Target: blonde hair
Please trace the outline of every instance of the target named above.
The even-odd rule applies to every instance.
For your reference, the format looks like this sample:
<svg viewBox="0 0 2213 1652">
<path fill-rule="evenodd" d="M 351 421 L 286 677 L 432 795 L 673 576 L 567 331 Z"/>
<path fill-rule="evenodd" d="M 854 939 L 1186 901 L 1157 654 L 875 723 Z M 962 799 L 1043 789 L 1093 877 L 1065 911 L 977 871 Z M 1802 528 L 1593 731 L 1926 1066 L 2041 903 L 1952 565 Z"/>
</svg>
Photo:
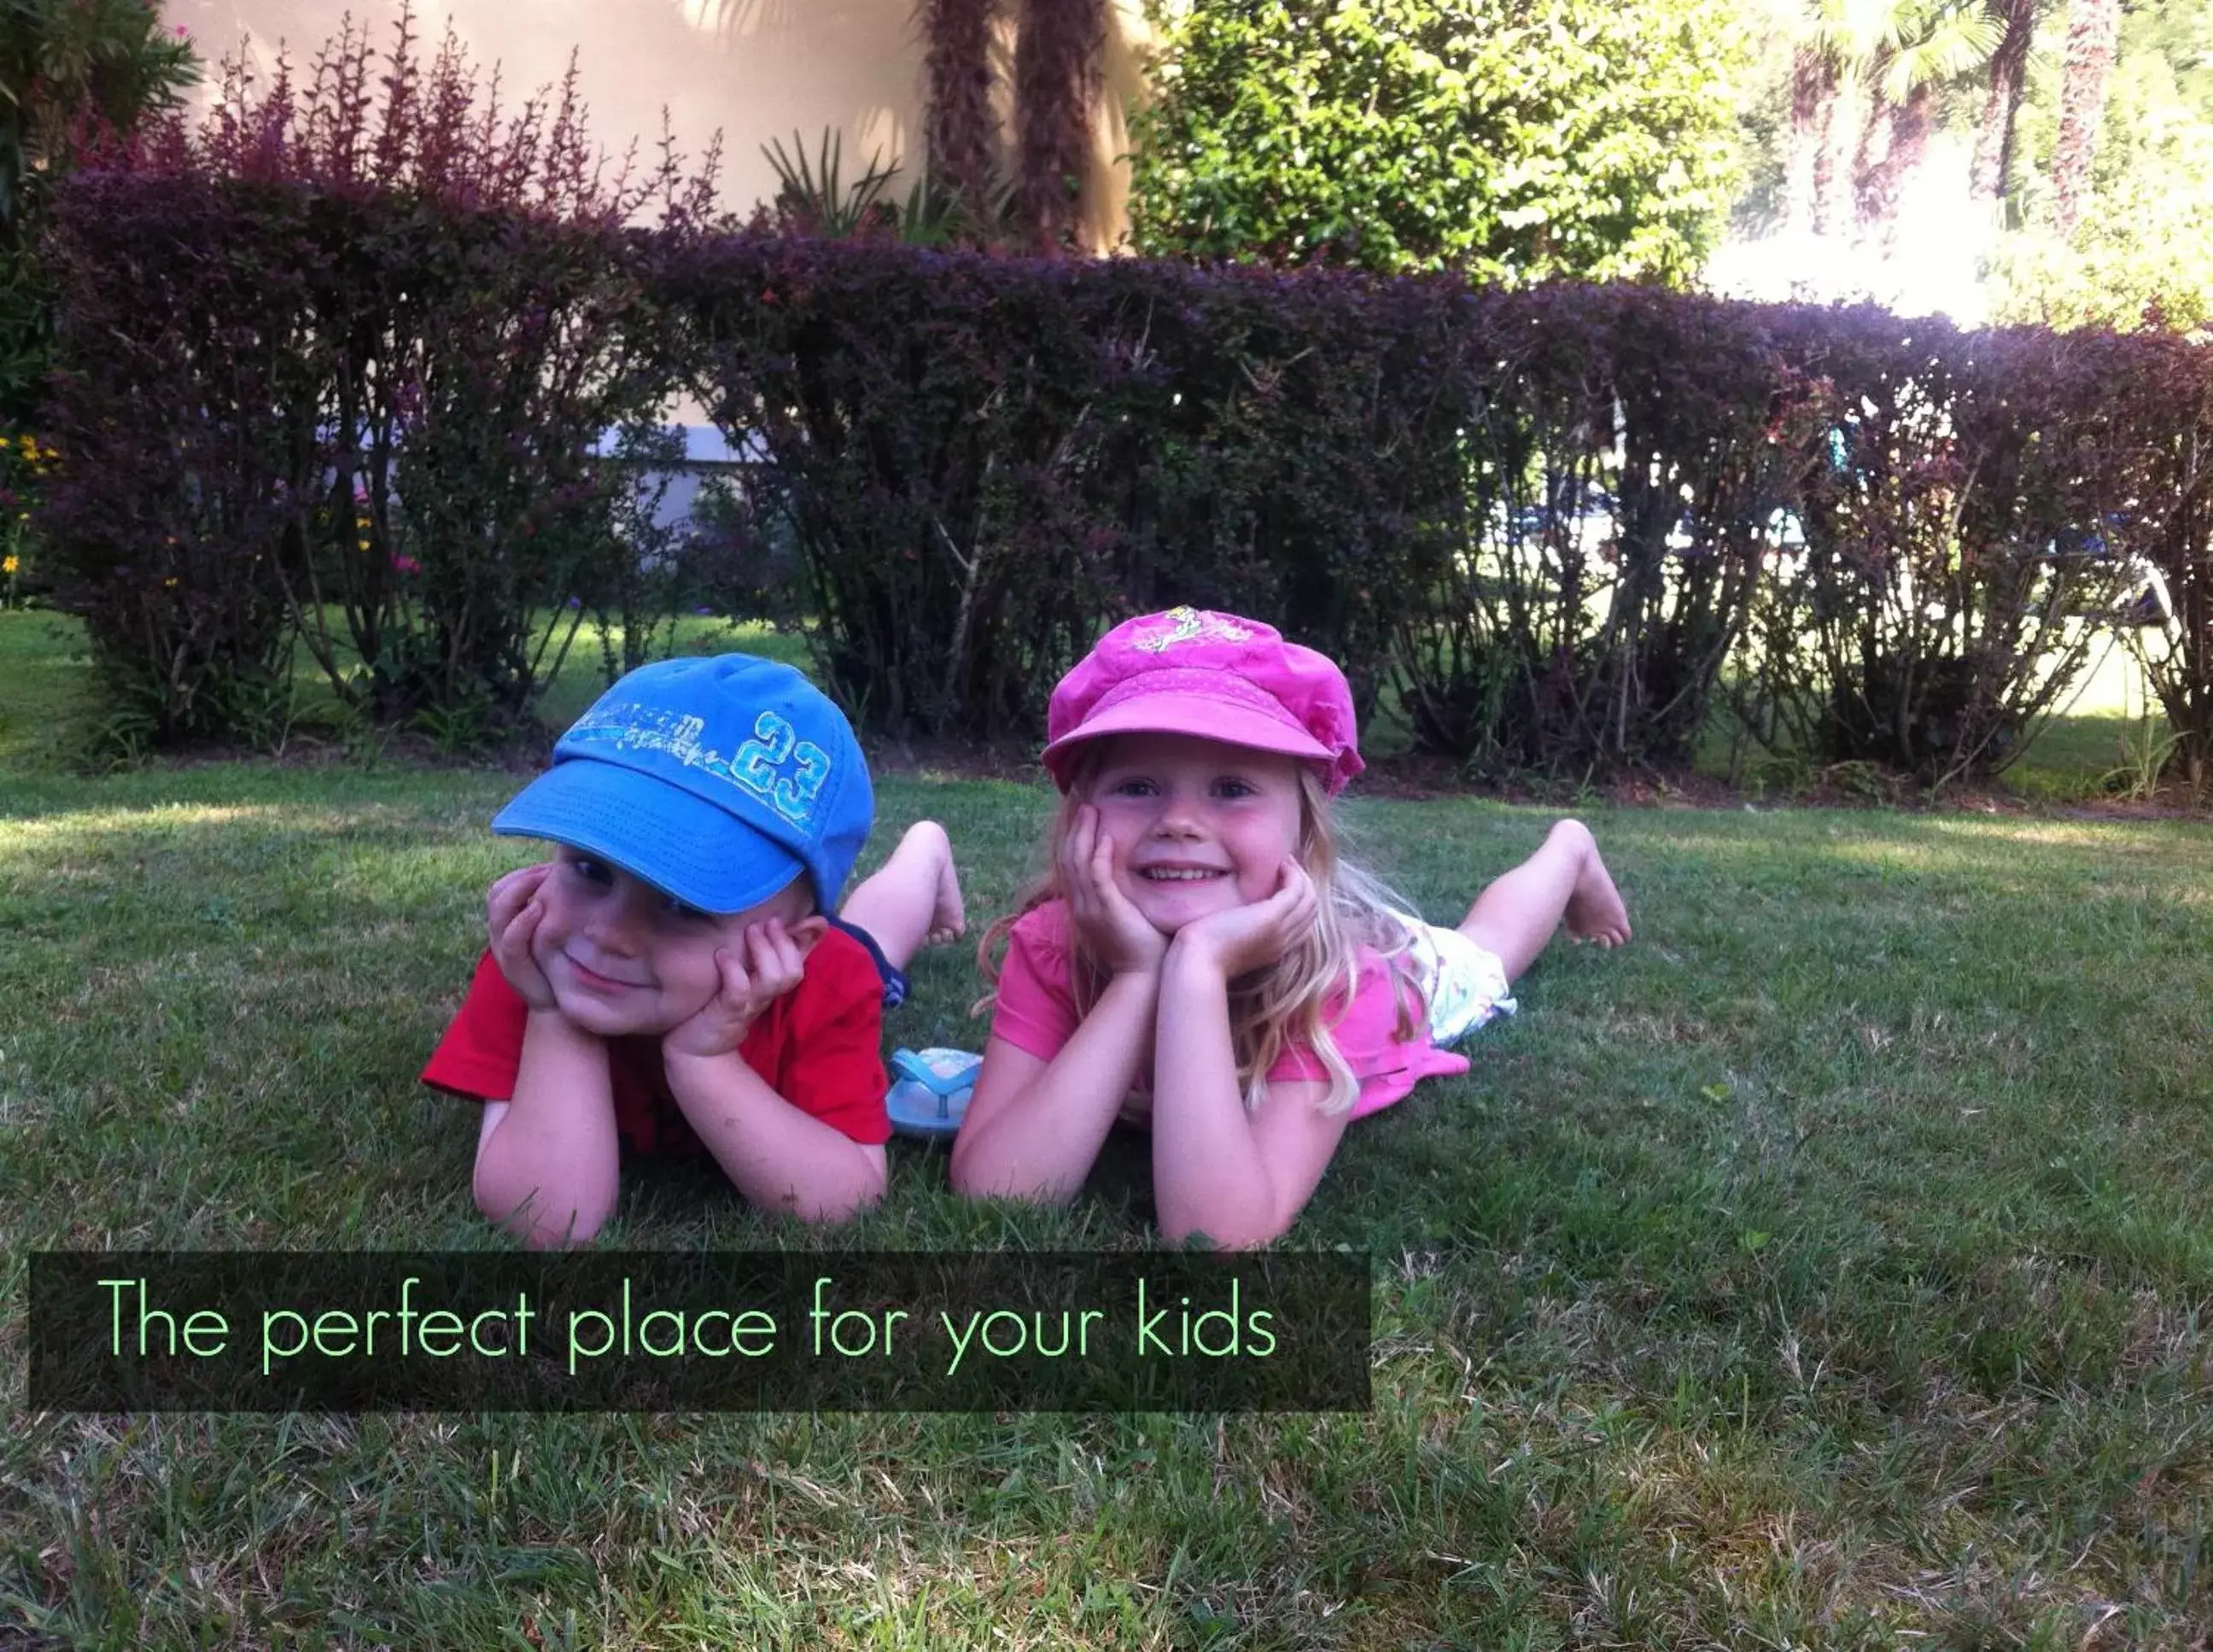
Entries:
<svg viewBox="0 0 2213 1652">
<path fill-rule="evenodd" d="M 1299 765 L 1301 822 L 1296 858 L 1315 888 L 1318 915 L 1312 932 L 1275 962 L 1229 983 L 1228 1020 L 1240 1081 L 1247 1108 L 1256 1107 L 1266 1092 L 1266 1075 L 1289 1045 L 1310 1047 L 1327 1075 L 1327 1088 L 1319 1105 L 1323 1113 L 1342 1112 L 1356 1101 L 1361 1084 L 1337 1045 L 1326 1011 L 1335 997 L 1339 1019 L 1350 1007 L 1357 986 L 1360 948 L 1371 948 L 1387 960 L 1402 1040 L 1414 1033 L 1414 1009 L 1403 960 L 1412 942 L 1401 914 L 1412 910 L 1381 880 L 1344 858 L 1327 791 L 1309 765 Z M 1100 739 L 1083 750 L 1047 832 L 1046 870 L 1022 890 L 1015 911 L 991 923 L 978 942 L 978 962 L 991 988 L 970 1012 L 978 1015 L 996 1002 L 999 969 L 992 954 L 1019 919 L 1039 906 L 1066 896 L 1059 872 L 1062 847 L 1074 827 L 1110 741 Z M 1106 988 L 1106 975 L 1070 927 L 1070 982 L 1078 1020 L 1088 1015 Z"/>
</svg>

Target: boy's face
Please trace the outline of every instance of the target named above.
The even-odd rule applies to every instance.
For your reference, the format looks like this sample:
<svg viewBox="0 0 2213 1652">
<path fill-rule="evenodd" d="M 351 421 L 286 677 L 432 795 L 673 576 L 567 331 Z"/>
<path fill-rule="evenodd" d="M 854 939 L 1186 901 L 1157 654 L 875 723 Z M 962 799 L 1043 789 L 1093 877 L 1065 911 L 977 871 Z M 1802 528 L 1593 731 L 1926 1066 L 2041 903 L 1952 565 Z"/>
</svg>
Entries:
<svg viewBox="0 0 2213 1652">
<path fill-rule="evenodd" d="M 650 884 L 593 855 L 563 845 L 536 896 L 545 911 L 532 940 L 532 952 L 564 1015 L 580 1028 L 598 1036 L 661 1035 L 691 1018 L 714 999 L 722 984 L 715 953 L 726 950 L 741 967 L 747 962 L 743 935 L 749 925 L 780 917 L 803 954 L 818 939 L 826 923 L 814 915 L 804 877 L 753 907 L 729 916 L 709 914 L 686 905 Z"/>
</svg>

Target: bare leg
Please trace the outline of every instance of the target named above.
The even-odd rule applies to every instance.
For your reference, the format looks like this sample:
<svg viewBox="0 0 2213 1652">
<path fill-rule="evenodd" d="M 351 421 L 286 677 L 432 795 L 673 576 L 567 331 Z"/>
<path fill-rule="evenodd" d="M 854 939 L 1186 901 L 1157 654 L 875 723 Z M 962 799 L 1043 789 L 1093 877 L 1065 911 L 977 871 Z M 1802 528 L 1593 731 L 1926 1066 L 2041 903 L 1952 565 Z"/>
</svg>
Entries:
<svg viewBox="0 0 2213 1652">
<path fill-rule="evenodd" d="M 1552 828 L 1543 845 L 1532 856 L 1486 887 L 1457 929 L 1501 959 L 1509 981 L 1519 976 L 1537 956 L 1564 919 L 1572 936 L 1609 948 L 1631 938 L 1626 910 L 1588 828 L 1576 820 L 1562 820 Z"/>
<path fill-rule="evenodd" d="M 948 835 L 937 823 L 924 820 L 908 829 L 886 864 L 850 892 L 839 913 L 843 919 L 869 931 L 893 967 L 903 970 L 924 943 L 936 944 L 955 939 L 965 932 L 965 912 Z"/>
</svg>

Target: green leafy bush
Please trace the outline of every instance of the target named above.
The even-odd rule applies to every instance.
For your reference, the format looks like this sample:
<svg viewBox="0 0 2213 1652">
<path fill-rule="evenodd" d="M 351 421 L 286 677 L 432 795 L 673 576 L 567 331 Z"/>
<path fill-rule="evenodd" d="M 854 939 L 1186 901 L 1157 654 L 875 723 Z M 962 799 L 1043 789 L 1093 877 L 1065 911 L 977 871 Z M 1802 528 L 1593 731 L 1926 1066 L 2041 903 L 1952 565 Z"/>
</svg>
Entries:
<svg viewBox="0 0 2213 1652">
<path fill-rule="evenodd" d="M 1137 117 L 1131 239 L 1144 253 L 1353 265 L 1381 271 L 1454 267 L 1481 281 L 1524 283 L 1558 277 L 1679 280 L 1694 270 L 1728 202 L 1734 160 L 1733 72 L 1743 46 L 1728 9 L 1660 0 L 1625 5 L 1599 0 L 1201 0 L 1168 18 L 1155 101 Z"/>
</svg>

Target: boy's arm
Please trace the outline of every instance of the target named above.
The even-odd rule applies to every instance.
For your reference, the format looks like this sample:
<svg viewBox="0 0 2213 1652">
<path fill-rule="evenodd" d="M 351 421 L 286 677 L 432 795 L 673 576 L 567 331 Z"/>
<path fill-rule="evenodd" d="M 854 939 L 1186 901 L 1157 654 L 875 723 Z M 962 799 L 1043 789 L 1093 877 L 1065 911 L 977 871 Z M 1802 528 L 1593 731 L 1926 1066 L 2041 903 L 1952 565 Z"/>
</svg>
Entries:
<svg viewBox="0 0 2213 1652">
<path fill-rule="evenodd" d="M 582 1243 L 593 1237 L 615 1207 L 619 1155 L 607 1045 L 563 1017 L 531 946 L 544 911 L 535 898 L 554 867 L 544 862 L 509 873 L 492 884 L 487 898 L 488 945 L 499 974 L 525 1011 L 515 1069 L 504 1106 L 488 1101 L 472 1181 L 476 1204 L 486 1216 L 534 1248 Z"/>
<path fill-rule="evenodd" d="M 738 1052 L 754 1021 L 777 1000 L 804 984 L 808 955 L 820 933 L 820 919 L 808 918 L 801 925 L 807 944 L 777 919 L 747 928 L 741 958 L 734 948 L 716 954 L 722 984 L 714 1001 L 663 1039 L 662 1062 L 674 1102 L 736 1188 L 749 1202 L 812 1221 L 839 1221 L 882 1198 L 888 1177 L 884 1146 L 862 1143 L 783 1096 Z M 876 1086 L 881 1087 L 880 1029 L 870 999 L 867 1039 Z M 850 1039 L 858 1030 L 842 1021 L 808 1030 L 816 1037 Z M 881 1088 L 869 1099 L 881 1110 Z M 804 1052 L 823 1060 L 831 1052 Z"/>
<path fill-rule="evenodd" d="M 615 1209 L 619 1151 L 607 1045 L 572 1025 L 555 1009 L 533 1007 L 529 1012 L 511 1100 L 486 1102 L 472 1179 L 475 1202 L 482 1213 L 534 1248 L 579 1243 L 592 1238 Z"/>
<path fill-rule="evenodd" d="M 735 1053 L 696 1055 L 664 1046 L 664 1065 L 675 1102 L 735 1186 L 751 1203 L 810 1221 L 838 1222 L 881 1198 L 888 1180 L 886 1151 L 881 1144 L 863 1144 L 783 1098 Z"/>
<path fill-rule="evenodd" d="M 531 954 L 531 939 L 544 913 L 534 897 L 552 868 L 543 863 L 508 874 L 492 885 L 487 902 L 488 944 L 460 1009 L 423 1072 L 423 1082 L 482 1103 L 482 1117 L 472 1175 L 473 1201 L 488 1218 L 533 1247 L 582 1242 L 593 1237 L 615 1206 L 619 1151 L 607 1047 L 558 1015 L 552 992 Z"/>
</svg>

